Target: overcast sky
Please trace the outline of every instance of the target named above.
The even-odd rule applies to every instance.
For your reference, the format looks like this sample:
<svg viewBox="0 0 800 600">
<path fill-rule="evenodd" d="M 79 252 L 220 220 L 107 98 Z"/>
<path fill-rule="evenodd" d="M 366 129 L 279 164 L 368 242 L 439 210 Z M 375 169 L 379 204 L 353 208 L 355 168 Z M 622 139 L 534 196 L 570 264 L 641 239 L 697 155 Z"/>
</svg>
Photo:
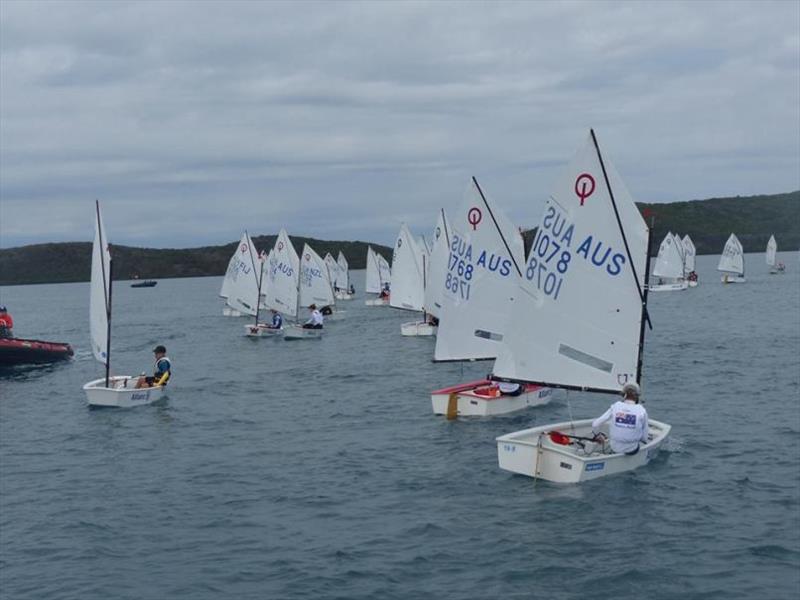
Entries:
<svg viewBox="0 0 800 600">
<path fill-rule="evenodd" d="M 637 200 L 667 202 L 720 196 L 786 192 L 800 188 L 800 2 L 781 2 L 455 3 L 439 2 L 45 2 L 1 0 L 0 5 L 0 247 L 50 241 L 92 240 L 93 199 L 100 198 L 111 242 L 165 248 L 236 242 L 245 227 L 253 234 L 274 233 L 285 226 L 290 234 L 391 243 L 402 220 L 418 235 L 433 229 L 438 207 L 456 208 L 473 176 L 518 225 L 534 226 L 555 180 L 592 127 Z"/>
</svg>

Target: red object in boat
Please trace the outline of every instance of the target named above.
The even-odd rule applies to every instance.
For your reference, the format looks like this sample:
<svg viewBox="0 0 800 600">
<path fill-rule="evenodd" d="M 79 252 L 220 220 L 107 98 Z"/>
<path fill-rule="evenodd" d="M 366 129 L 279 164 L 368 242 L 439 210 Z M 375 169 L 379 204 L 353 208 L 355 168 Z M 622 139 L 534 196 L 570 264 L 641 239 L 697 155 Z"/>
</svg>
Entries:
<svg viewBox="0 0 800 600">
<path fill-rule="evenodd" d="M 74 354 L 70 345 L 66 343 L 55 342 L 18 338 L 0 338 L 0 366 L 9 366 L 23 364 L 39 364 L 53 362 L 70 358 Z"/>
</svg>

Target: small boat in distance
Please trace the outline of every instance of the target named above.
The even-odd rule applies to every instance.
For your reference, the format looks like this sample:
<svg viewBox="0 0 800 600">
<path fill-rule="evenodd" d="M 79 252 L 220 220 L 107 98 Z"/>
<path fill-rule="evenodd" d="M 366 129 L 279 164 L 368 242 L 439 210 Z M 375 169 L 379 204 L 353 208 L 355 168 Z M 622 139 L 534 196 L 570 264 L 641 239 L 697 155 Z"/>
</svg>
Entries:
<svg viewBox="0 0 800 600">
<path fill-rule="evenodd" d="M 724 247 L 717 269 L 724 273 L 721 278 L 722 283 L 726 284 L 731 283 L 745 283 L 744 269 L 743 248 L 740 242 L 734 233 L 731 233 Z"/>
<path fill-rule="evenodd" d="M 131 284 L 131 288 L 142 288 L 155 287 L 159 283 L 155 280 L 145 280 L 139 281 Z"/>
</svg>

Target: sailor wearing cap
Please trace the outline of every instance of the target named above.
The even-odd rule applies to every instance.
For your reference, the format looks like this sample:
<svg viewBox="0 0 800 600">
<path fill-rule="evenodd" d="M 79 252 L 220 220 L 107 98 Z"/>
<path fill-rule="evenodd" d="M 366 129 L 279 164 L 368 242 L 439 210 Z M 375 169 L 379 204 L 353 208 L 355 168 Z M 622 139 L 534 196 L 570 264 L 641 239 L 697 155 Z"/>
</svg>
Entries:
<svg viewBox="0 0 800 600">
<path fill-rule="evenodd" d="M 136 385 L 137 388 L 148 387 L 155 385 L 165 385 L 171 375 L 171 361 L 166 355 L 166 348 L 162 345 L 157 345 L 153 350 L 155 357 L 155 367 L 153 376 L 144 376 L 144 374 L 140 377 Z"/>
<path fill-rule="evenodd" d="M 615 453 L 621 453 L 630 455 L 638 453 L 640 441 L 645 444 L 648 440 L 648 420 L 647 411 L 639 402 L 641 393 L 639 385 L 634 382 L 627 382 L 622 389 L 622 400 L 617 401 L 602 415 L 592 422 L 592 432 L 597 440 L 601 440 L 603 436 L 600 432 L 600 426 L 610 420 L 609 431 L 611 450 Z"/>
<path fill-rule="evenodd" d="M 315 304 L 312 304 L 308 307 L 310 311 L 310 317 L 306 323 L 302 327 L 306 329 L 322 329 L 324 320 L 322 314 L 317 308 Z"/>
</svg>

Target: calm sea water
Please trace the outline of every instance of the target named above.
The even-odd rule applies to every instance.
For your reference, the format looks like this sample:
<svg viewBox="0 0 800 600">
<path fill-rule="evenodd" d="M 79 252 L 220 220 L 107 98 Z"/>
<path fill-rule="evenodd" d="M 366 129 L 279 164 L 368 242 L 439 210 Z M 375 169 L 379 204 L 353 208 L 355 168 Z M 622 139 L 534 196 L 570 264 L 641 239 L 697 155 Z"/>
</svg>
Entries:
<svg viewBox="0 0 800 600">
<path fill-rule="evenodd" d="M 612 397 L 558 393 L 550 406 L 504 417 L 448 422 L 431 414 L 429 390 L 484 375 L 491 363 L 432 365 L 433 339 L 401 338 L 398 326 L 410 316 L 389 309 L 364 307 L 362 296 L 344 304 L 347 320 L 329 324 L 327 338 L 317 342 L 253 341 L 242 336 L 244 319 L 221 318 L 220 278 L 163 280 L 153 289 L 114 288 L 113 371 L 131 373 L 151 370 L 151 346 L 164 343 L 175 367 L 168 398 L 160 405 L 127 410 L 87 410 L 81 384 L 103 374 L 88 348 L 88 284 L 3 287 L 0 299 L 14 315 L 17 335 L 67 341 L 77 348 L 74 362 L 0 374 L 0 595 L 3 599 L 422 598 L 796 598 L 800 590 L 800 268 L 797 253 L 781 253 L 789 271 L 783 276 L 767 276 L 763 255 L 746 255 L 748 284 L 721 286 L 711 255 L 697 260 L 702 285 L 688 292 L 653 294 L 650 308 L 655 328 L 647 337 L 645 393 L 650 416 L 674 425 L 667 451 L 645 469 L 568 488 L 513 475 L 498 470 L 494 437 L 532 425 L 601 414 Z M 363 273 L 356 273 L 356 287 L 363 290 Z"/>
</svg>

